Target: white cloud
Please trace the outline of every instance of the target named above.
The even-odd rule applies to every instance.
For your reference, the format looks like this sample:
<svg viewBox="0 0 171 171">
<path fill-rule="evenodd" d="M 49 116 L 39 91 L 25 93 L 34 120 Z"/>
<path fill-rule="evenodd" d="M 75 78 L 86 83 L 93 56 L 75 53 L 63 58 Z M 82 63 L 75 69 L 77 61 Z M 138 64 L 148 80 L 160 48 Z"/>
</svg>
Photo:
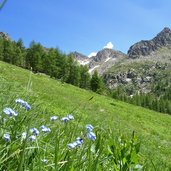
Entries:
<svg viewBox="0 0 171 171">
<path fill-rule="evenodd" d="M 113 45 L 112 42 L 108 42 L 106 46 L 105 46 L 102 48 L 113 49 Z"/>
<path fill-rule="evenodd" d="M 97 52 L 93 52 L 89 54 L 88 57 L 96 56 Z"/>
</svg>

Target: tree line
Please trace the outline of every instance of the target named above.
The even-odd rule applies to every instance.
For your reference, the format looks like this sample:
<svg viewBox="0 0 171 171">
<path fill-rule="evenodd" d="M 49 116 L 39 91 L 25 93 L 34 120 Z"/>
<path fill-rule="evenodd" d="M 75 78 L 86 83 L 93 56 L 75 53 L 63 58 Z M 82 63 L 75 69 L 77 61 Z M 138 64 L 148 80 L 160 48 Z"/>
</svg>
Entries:
<svg viewBox="0 0 171 171">
<path fill-rule="evenodd" d="M 114 90 L 111 90 L 109 95 L 116 99 L 139 106 L 140 106 L 156 111 L 163 113 L 166 113 L 171 114 L 171 86 L 169 86 L 166 88 L 163 87 L 163 83 L 161 82 L 159 83 L 158 83 L 152 91 L 153 92 L 147 93 L 138 93 L 132 96 L 128 96 L 125 92 L 123 87 L 119 87 Z"/>
<path fill-rule="evenodd" d="M 102 93 L 104 88 L 103 82 L 101 78 L 96 71 L 92 76 L 91 76 L 88 71 L 88 67 L 87 66 L 79 65 L 75 59 L 74 58 L 72 54 L 67 55 L 59 50 L 58 48 L 47 48 L 43 47 L 40 43 L 37 43 L 34 41 L 31 42 L 29 48 L 26 48 L 23 43 L 22 38 L 17 41 L 12 41 L 8 39 L 1 37 L 0 38 L 0 60 L 8 63 L 30 70 L 32 67 L 32 71 L 36 73 L 40 72 L 46 74 L 55 79 L 80 87 L 80 88 L 89 89 L 95 92 Z"/>
</svg>

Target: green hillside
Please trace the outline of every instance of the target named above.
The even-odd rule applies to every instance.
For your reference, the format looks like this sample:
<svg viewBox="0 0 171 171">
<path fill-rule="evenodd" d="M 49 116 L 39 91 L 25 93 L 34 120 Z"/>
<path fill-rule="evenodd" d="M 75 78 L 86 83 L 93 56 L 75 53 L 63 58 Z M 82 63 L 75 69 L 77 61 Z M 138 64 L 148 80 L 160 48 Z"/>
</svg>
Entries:
<svg viewBox="0 0 171 171">
<path fill-rule="evenodd" d="M 159 113 L 129 104 L 96 94 L 90 91 L 87 91 L 55 80 L 43 74 L 32 74 L 28 71 L 15 66 L 0 62 L 0 90 L 1 100 L 0 98 L 1 112 L 4 107 L 8 107 L 16 97 L 20 97 L 30 102 L 34 107 L 34 112 L 36 109 L 41 109 L 43 114 L 39 113 L 34 116 L 36 116 L 33 120 L 39 121 L 39 115 L 45 120 L 55 114 L 61 117 L 66 116 L 66 114 L 71 113 L 80 120 L 80 123 L 85 124 L 91 123 L 93 125 L 98 129 L 106 130 L 110 129 L 114 135 L 122 134 L 131 137 L 132 132 L 135 131 L 135 134 L 142 140 L 140 151 L 140 163 L 146 163 L 151 170 L 167 170 L 171 169 L 171 116 Z"/>
</svg>

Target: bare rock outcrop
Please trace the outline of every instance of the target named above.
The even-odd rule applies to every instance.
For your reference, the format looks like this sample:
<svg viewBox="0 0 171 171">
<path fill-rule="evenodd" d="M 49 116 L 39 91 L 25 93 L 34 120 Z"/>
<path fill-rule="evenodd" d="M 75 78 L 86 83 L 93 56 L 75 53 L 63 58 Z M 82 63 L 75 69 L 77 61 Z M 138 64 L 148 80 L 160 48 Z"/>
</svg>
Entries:
<svg viewBox="0 0 171 171">
<path fill-rule="evenodd" d="M 7 40 L 11 40 L 8 34 L 4 32 L 0 32 L 0 38 L 6 39 Z"/>
<path fill-rule="evenodd" d="M 136 43 L 129 48 L 128 53 L 129 58 L 133 58 L 133 59 L 137 58 L 141 56 L 145 56 L 149 55 L 153 52 L 157 50 L 162 47 L 171 47 L 171 30 L 169 28 L 165 27 L 158 35 L 157 33 L 157 36 L 150 40 L 143 40 L 137 43 Z"/>
</svg>

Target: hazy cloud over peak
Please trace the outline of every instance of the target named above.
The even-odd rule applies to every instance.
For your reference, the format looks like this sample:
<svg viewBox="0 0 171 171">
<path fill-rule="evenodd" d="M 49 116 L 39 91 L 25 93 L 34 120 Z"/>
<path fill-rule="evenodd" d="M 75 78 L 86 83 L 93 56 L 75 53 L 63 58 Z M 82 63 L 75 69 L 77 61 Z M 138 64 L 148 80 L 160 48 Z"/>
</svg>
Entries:
<svg viewBox="0 0 171 171">
<path fill-rule="evenodd" d="M 106 46 L 102 47 L 104 48 L 113 49 L 113 45 L 112 42 L 108 42 Z"/>
</svg>

